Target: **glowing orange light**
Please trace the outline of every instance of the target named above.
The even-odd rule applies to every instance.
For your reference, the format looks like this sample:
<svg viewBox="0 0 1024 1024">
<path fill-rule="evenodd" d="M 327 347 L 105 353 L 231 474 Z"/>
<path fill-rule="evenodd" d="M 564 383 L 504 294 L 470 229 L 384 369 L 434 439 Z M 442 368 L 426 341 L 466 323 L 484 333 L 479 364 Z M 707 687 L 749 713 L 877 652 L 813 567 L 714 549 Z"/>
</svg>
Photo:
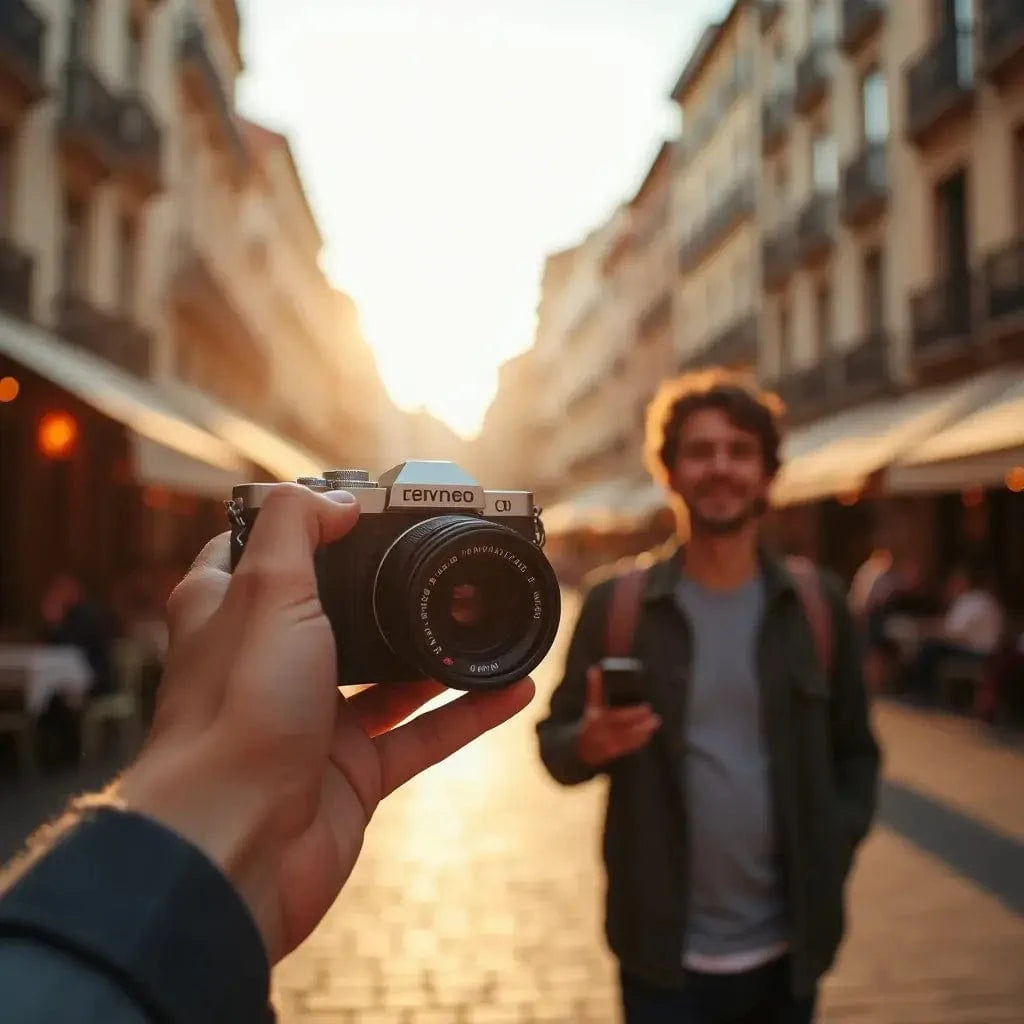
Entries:
<svg viewBox="0 0 1024 1024">
<path fill-rule="evenodd" d="M 984 490 L 980 487 L 975 486 L 964 489 L 962 493 L 962 502 L 965 508 L 974 508 L 983 504 L 984 500 Z"/>
<path fill-rule="evenodd" d="M 20 382 L 15 378 L 10 376 L 6 376 L 0 379 L 0 403 L 6 403 L 14 401 L 17 397 L 20 391 Z"/>
<path fill-rule="evenodd" d="M 37 444 L 39 452 L 46 458 L 57 460 L 69 458 L 77 445 L 79 429 L 76 419 L 69 413 L 62 411 L 55 411 L 44 414 L 39 422 L 37 433 Z"/>
<path fill-rule="evenodd" d="M 856 490 L 838 495 L 837 499 L 840 505 L 847 507 L 855 506 L 860 501 L 860 494 Z"/>
<path fill-rule="evenodd" d="M 1011 492 L 1018 493 L 1024 492 L 1024 466 L 1017 466 L 1010 470 L 1006 475 L 1006 486 Z"/>
</svg>

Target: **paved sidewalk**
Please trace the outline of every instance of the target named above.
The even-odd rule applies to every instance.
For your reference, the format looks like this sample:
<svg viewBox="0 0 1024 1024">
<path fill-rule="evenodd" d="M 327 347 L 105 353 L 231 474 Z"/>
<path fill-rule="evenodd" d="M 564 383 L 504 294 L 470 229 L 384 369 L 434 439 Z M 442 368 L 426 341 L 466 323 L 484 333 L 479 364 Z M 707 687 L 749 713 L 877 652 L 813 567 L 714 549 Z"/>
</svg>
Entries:
<svg viewBox="0 0 1024 1024">
<path fill-rule="evenodd" d="M 598 849 L 603 796 L 600 783 L 567 790 L 554 785 L 537 765 L 532 723 L 542 715 L 561 654 L 558 650 L 537 675 L 541 692 L 533 710 L 396 794 L 380 809 L 351 882 L 314 936 L 275 971 L 275 998 L 283 1024 L 397 1024 L 618 1021 L 613 962 L 604 950 L 600 921 L 603 886 Z M 1014 892 L 987 877 L 1000 874 L 999 857 L 1013 856 L 1023 877 L 1024 802 L 1019 796 L 1024 756 L 995 746 L 971 724 L 883 705 L 875 711 L 893 784 L 883 796 L 884 819 L 864 847 L 850 888 L 851 930 L 836 969 L 825 986 L 819 1019 L 827 1024 L 986 1024 L 1024 1020 L 1024 916 L 1013 908 Z M 981 859 L 962 855 L 958 873 L 945 861 L 944 849 L 981 848 Z"/>
</svg>

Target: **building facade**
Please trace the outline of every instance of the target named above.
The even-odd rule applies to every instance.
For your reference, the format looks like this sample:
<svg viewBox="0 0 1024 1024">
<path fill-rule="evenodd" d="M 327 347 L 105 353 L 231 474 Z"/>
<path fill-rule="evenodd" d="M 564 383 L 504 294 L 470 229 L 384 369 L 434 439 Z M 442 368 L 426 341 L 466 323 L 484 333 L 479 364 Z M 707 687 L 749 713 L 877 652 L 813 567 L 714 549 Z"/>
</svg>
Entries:
<svg viewBox="0 0 1024 1024">
<path fill-rule="evenodd" d="M 241 479 L 292 478 L 336 464 L 377 458 L 382 389 L 350 299 L 330 287 L 318 265 L 322 241 L 286 137 L 238 117 L 234 97 L 241 61 L 238 10 L 233 0 L 6 0 L 0 26 L 0 389 L 0 629 L 27 623 L 48 577 L 61 569 L 76 572 L 102 595 L 122 576 L 143 567 L 184 568 L 204 539 L 224 527 L 221 499 Z"/>
</svg>

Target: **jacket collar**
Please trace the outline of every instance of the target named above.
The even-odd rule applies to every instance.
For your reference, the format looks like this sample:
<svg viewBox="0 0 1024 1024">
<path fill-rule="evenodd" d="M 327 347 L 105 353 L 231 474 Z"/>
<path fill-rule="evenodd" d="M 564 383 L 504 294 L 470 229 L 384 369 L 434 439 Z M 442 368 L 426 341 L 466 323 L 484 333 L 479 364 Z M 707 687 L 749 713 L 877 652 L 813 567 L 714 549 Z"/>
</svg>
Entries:
<svg viewBox="0 0 1024 1024">
<path fill-rule="evenodd" d="M 655 602 L 673 597 L 680 574 L 680 568 L 685 546 L 682 542 L 673 539 L 655 553 L 655 562 L 648 568 L 643 598 L 645 602 Z M 781 560 L 761 546 L 759 550 L 759 559 L 765 582 L 767 603 L 788 592 L 795 592 L 795 583 Z"/>
</svg>

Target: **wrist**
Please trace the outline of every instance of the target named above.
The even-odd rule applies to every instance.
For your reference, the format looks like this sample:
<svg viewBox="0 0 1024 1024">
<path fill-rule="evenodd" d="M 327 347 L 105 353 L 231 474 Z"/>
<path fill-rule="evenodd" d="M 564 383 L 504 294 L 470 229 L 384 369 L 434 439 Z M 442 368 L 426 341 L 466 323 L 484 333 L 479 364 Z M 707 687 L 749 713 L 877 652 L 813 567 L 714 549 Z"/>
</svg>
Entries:
<svg viewBox="0 0 1024 1024">
<path fill-rule="evenodd" d="M 146 816 L 188 841 L 222 872 L 249 909 L 269 955 L 275 944 L 274 910 L 276 903 L 273 882 L 279 857 L 270 826 L 273 811 L 263 792 L 242 772 L 227 771 L 221 757 L 213 756 L 198 743 L 190 749 L 172 748 L 146 750 L 107 791 L 114 804 Z"/>
</svg>

